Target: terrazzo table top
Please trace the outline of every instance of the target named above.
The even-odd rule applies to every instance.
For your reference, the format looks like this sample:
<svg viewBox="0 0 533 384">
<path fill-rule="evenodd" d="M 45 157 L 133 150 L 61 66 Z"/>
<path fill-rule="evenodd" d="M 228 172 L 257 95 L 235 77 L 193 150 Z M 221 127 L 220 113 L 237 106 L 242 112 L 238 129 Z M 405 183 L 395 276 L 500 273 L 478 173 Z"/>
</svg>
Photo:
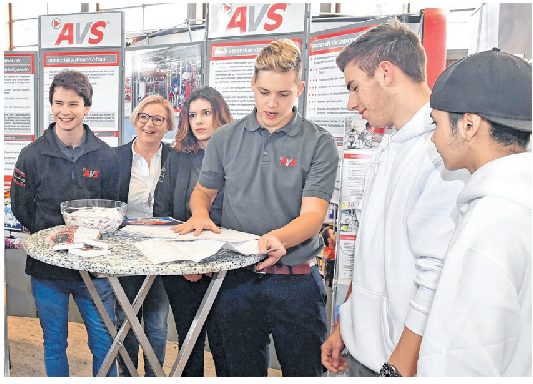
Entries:
<svg viewBox="0 0 533 384">
<path fill-rule="evenodd" d="M 117 232 L 102 235 L 101 240 L 108 244 L 111 254 L 101 256 L 87 257 L 69 254 L 67 250 L 53 251 L 50 242 L 51 231 L 64 226 L 59 226 L 34 233 L 25 240 L 24 245 L 27 254 L 40 261 L 53 265 L 76 270 L 81 270 L 112 275 L 172 275 L 197 274 L 236 269 L 253 264 L 261 260 L 265 256 L 257 255 L 245 255 L 229 250 L 221 250 L 214 255 L 197 263 L 190 261 L 179 261 L 161 264 L 154 264 L 133 245 L 137 242 L 145 240 L 147 238 L 121 236 Z"/>
</svg>

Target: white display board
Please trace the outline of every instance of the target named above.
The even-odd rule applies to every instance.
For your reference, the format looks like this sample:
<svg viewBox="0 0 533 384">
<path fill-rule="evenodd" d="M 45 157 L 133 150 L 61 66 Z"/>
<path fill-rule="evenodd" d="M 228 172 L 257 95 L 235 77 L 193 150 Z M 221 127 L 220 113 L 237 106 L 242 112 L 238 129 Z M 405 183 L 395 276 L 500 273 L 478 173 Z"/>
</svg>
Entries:
<svg viewBox="0 0 533 384">
<path fill-rule="evenodd" d="M 12 177 L 13 169 L 21 149 L 31 142 L 35 139 L 36 115 L 36 54 L 33 52 L 4 52 L 4 124 L 3 128 L 4 144 L 4 191 L 9 190 Z"/>
<path fill-rule="evenodd" d="M 231 40 L 209 44 L 209 79 L 208 84 L 220 92 L 228 105 L 234 119 L 238 119 L 250 114 L 255 106 L 255 101 L 253 92 L 251 86 L 251 80 L 254 74 L 254 67 L 255 59 L 262 49 L 276 39 L 261 39 L 246 41 L 237 41 Z M 301 47 L 302 39 L 299 37 L 291 38 L 297 45 Z"/>
<path fill-rule="evenodd" d="M 90 112 L 85 116 L 84 121 L 97 136 L 112 146 L 118 146 L 119 114 L 120 108 L 119 97 L 121 93 L 121 84 L 120 59 L 121 51 L 96 51 L 92 52 L 84 51 L 76 52 L 44 52 L 43 57 L 43 69 L 42 73 L 43 85 L 43 109 L 41 115 L 41 126 L 45 129 L 54 121 L 51 112 L 51 108 L 49 100 L 49 89 L 55 75 L 66 69 L 76 70 L 86 74 L 93 88 L 93 97 Z"/>
</svg>

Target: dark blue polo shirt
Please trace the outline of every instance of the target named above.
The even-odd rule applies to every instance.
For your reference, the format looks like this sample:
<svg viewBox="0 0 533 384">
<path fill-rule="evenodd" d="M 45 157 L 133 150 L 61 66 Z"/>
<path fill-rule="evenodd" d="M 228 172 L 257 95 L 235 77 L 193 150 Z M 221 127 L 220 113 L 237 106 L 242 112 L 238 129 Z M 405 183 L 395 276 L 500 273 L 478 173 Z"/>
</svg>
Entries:
<svg viewBox="0 0 533 384">
<path fill-rule="evenodd" d="M 315 197 L 330 201 L 333 193 L 338 162 L 338 153 L 334 139 L 329 132 L 304 118 L 293 108 L 294 116 L 287 125 L 270 134 L 268 130 L 260 126 L 256 118 L 256 108 L 251 114 L 244 118 L 221 127 L 213 134 L 205 154 L 199 179 L 199 183 L 206 188 L 218 190 L 225 188 L 221 227 L 262 235 L 284 226 L 300 215 L 302 197 Z M 294 247 L 288 249 L 286 255 L 282 257 L 281 262 L 287 265 L 296 265 L 315 257 L 324 248 L 318 234 Z"/>
</svg>

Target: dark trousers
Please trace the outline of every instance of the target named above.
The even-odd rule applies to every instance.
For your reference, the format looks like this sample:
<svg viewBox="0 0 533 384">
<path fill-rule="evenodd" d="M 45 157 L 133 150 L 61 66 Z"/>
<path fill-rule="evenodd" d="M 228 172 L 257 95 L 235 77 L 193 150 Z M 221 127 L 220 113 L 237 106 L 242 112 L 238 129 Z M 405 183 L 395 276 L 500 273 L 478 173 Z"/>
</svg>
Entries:
<svg viewBox="0 0 533 384">
<path fill-rule="evenodd" d="M 320 347 L 327 337 L 326 314 L 326 293 L 317 267 L 313 266 L 311 273 L 306 275 L 280 275 L 258 274 L 243 268 L 229 271 L 222 285 L 215 314 L 222 339 L 229 376 L 267 376 L 269 365 L 269 343 L 271 334 L 275 345 L 276 355 L 281 366 L 283 376 L 300 377 L 304 376 L 321 377 L 324 373 L 324 368 L 321 363 L 321 354 Z"/>
<path fill-rule="evenodd" d="M 187 334 L 206 291 L 209 285 L 211 278 L 204 275 L 201 279 L 196 282 L 191 282 L 187 280 L 182 276 L 166 276 L 165 274 L 162 278 L 176 325 L 180 350 L 185 340 Z M 217 378 L 227 376 L 225 361 L 225 355 L 222 346 L 219 332 L 217 328 L 216 320 L 212 314 L 217 304 L 217 300 L 215 300 L 211 311 L 206 320 L 184 369 L 182 373 L 182 377 L 204 377 L 204 354 L 206 335 L 207 334 L 209 345 L 215 366 Z"/>
</svg>

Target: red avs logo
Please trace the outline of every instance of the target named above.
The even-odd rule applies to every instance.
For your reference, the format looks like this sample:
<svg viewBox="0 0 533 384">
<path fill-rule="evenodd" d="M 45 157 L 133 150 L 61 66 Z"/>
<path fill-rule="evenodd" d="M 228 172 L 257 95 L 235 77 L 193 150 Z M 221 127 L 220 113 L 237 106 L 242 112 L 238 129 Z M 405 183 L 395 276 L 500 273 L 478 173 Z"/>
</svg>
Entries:
<svg viewBox="0 0 533 384">
<path fill-rule="evenodd" d="M 83 169 L 83 175 L 81 176 L 85 177 L 94 178 L 98 178 L 99 174 L 99 171 L 94 171 L 84 168 Z"/>
<path fill-rule="evenodd" d="M 106 21 L 99 21 L 95 22 L 89 22 L 82 26 L 81 23 L 65 23 L 54 45 L 59 45 L 65 41 L 68 45 L 81 44 L 85 42 L 95 45 L 101 42 L 104 36 L 104 32 L 107 25 Z M 61 23 L 60 19 L 54 19 L 52 25 L 56 29 L 60 27 Z"/>
<path fill-rule="evenodd" d="M 265 31 L 273 31 L 280 27 L 283 21 L 284 14 L 287 8 L 287 3 L 278 3 L 273 5 L 263 4 L 257 17 L 255 17 L 257 6 L 243 6 L 237 7 L 231 19 L 226 28 L 226 32 L 237 27 L 240 32 L 256 32 L 266 14 L 267 19 L 264 23 L 263 27 Z"/>
<path fill-rule="evenodd" d="M 297 159 L 292 159 L 281 156 L 280 157 L 280 165 L 288 167 L 288 166 L 293 167 L 296 165 L 297 161 Z"/>
</svg>

